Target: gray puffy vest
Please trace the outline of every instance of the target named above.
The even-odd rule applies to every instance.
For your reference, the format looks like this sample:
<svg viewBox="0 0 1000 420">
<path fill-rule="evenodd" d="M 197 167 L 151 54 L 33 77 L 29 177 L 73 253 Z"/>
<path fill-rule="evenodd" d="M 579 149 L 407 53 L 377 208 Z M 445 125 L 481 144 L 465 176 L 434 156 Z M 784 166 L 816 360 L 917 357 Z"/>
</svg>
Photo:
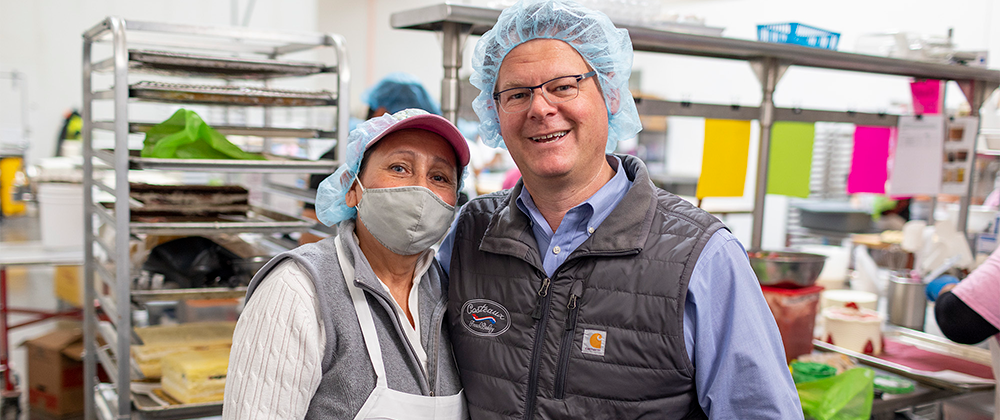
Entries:
<svg viewBox="0 0 1000 420">
<path fill-rule="evenodd" d="M 642 162 L 632 156 L 620 156 L 633 186 L 601 226 L 548 278 L 544 271 L 528 217 L 516 207 L 515 200 L 523 186 L 519 183 L 513 190 L 477 198 L 463 208 L 456 227 L 450 273 L 448 318 L 454 349 L 471 414 L 474 419 L 546 418 L 651 419 L 706 418 L 697 401 L 693 366 L 684 348 L 683 313 L 688 282 L 698 257 L 711 236 L 724 226 L 719 220 L 678 197 L 654 187 Z"/>
<path fill-rule="evenodd" d="M 300 264 L 313 280 L 318 298 L 320 317 L 326 336 L 325 352 L 322 361 L 322 380 L 310 403 L 305 419 L 349 419 L 355 416 L 374 388 L 376 379 L 366 348 L 356 313 L 340 267 L 333 237 L 277 255 L 261 268 L 250 283 L 247 294 L 249 300 L 257 286 L 278 263 L 289 257 Z M 435 261 L 420 282 L 418 312 L 412 315 L 420 317 L 420 337 L 427 354 L 428 373 L 425 373 L 402 331 L 389 295 L 379 283 L 366 259 L 355 258 L 362 253 L 353 238 L 354 222 L 349 220 L 339 224 L 338 231 L 352 240 L 345 241 L 347 255 L 353 259 L 357 284 L 364 290 L 375 322 L 386 368 L 388 388 L 413 394 L 446 396 L 457 394 L 461 389 L 448 335 L 443 323 L 446 304 L 440 274 L 440 267 Z"/>
</svg>

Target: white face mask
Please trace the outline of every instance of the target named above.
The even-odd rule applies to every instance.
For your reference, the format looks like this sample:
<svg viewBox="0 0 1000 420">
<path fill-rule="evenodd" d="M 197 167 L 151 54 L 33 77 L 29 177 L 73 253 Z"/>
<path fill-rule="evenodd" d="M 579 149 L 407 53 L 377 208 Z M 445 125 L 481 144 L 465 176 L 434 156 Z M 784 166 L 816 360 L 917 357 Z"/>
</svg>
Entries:
<svg viewBox="0 0 1000 420">
<path fill-rule="evenodd" d="M 413 255 L 425 251 L 442 238 L 447 231 L 454 217 L 455 207 L 448 204 L 428 188 L 416 186 L 370 189 L 365 189 L 358 180 L 358 184 L 362 191 L 362 198 L 356 206 L 359 218 L 370 233 L 386 248 L 399 255 Z"/>
</svg>

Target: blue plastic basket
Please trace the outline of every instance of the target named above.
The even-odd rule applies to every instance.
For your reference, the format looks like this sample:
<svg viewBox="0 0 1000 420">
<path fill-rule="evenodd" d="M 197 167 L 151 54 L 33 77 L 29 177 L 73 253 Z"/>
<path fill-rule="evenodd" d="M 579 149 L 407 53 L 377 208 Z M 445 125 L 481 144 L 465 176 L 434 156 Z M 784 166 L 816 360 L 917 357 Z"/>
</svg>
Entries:
<svg viewBox="0 0 1000 420">
<path fill-rule="evenodd" d="M 792 44 L 832 50 L 836 50 L 839 40 L 840 34 L 822 29 L 799 23 L 785 23 L 757 25 L 758 40 L 766 42 Z"/>
</svg>

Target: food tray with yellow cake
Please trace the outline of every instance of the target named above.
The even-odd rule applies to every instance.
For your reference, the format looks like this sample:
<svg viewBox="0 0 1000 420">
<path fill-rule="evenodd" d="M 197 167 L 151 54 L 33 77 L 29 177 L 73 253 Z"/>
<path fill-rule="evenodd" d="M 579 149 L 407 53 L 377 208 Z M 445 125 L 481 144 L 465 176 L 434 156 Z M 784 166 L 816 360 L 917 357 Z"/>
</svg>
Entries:
<svg viewBox="0 0 1000 420">
<path fill-rule="evenodd" d="M 153 326 L 135 329 L 135 333 L 142 341 L 142 345 L 133 345 L 131 349 L 133 359 L 147 379 L 157 379 L 162 377 L 162 361 L 173 354 L 197 351 L 222 350 L 228 351 L 232 343 L 232 338 L 236 323 L 231 321 L 218 321 L 216 322 L 197 322 L 174 325 Z"/>
<path fill-rule="evenodd" d="M 224 385 L 224 376 L 228 367 L 228 350 L 207 351 L 221 353 L 211 358 L 192 358 L 196 363 L 187 366 L 179 365 L 175 362 L 167 362 L 167 376 L 176 377 L 175 366 L 182 366 L 181 371 L 191 371 L 192 381 L 182 380 L 172 393 L 165 390 L 161 382 L 131 382 L 130 387 L 130 398 L 133 408 L 132 419 L 169 420 L 199 418 L 222 415 Z M 108 383 L 98 384 L 95 394 L 96 409 L 104 414 L 98 418 L 115 418 L 109 414 L 118 412 L 118 394 L 114 391 L 115 385 Z M 115 358 L 105 345 L 98 354 L 102 361 L 110 361 L 114 367 Z M 172 395 L 181 395 L 182 399 L 192 401 L 188 396 L 198 396 L 194 392 L 200 392 L 204 395 L 213 395 L 208 398 L 202 397 L 203 402 L 182 402 Z M 205 372 L 204 378 L 211 378 L 211 383 L 203 384 L 196 379 L 197 372 Z M 189 391 L 185 382 L 192 384 Z M 173 359 L 173 355 L 166 358 Z"/>
<path fill-rule="evenodd" d="M 962 392 L 991 389 L 996 385 L 990 364 L 990 354 L 988 350 L 976 347 L 954 343 L 946 339 L 911 329 L 889 326 L 883 328 L 883 344 L 878 354 L 867 354 L 854 351 L 819 340 L 813 340 L 813 347 L 821 351 L 840 353 L 855 358 L 861 363 L 909 378 L 930 386 Z"/>
<path fill-rule="evenodd" d="M 144 418 L 166 419 L 187 418 L 194 416 L 208 416 L 221 414 L 229 356 L 229 348 L 175 353 L 162 359 L 162 377 L 160 383 L 132 383 L 131 388 L 132 402 Z"/>
</svg>

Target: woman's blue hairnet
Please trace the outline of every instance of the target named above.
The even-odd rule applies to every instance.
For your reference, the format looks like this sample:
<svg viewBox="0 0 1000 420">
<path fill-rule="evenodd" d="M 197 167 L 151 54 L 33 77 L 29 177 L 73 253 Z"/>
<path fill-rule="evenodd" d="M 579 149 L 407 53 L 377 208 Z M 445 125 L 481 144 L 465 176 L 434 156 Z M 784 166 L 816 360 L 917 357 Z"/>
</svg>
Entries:
<svg viewBox="0 0 1000 420">
<path fill-rule="evenodd" d="M 476 45 L 472 62 L 474 72 L 469 81 L 482 91 L 473 102 L 473 107 L 481 122 L 480 131 L 484 143 L 492 147 L 506 147 L 501 136 L 497 110 L 492 97 L 502 61 L 511 50 L 522 43 L 535 39 L 555 39 L 564 41 L 574 48 L 597 73 L 608 111 L 609 128 L 606 152 L 610 153 L 614 151 L 618 141 L 635 137 L 641 128 L 637 110 L 628 85 L 633 59 L 632 43 L 626 30 L 616 28 L 605 14 L 566 0 L 522 0 L 503 11 L 494 27 L 483 35 Z M 618 104 L 617 109 L 611 110 L 614 104 Z"/>
<path fill-rule="evenodd" d="M 413 108 L 421 109 L 436 115 L 442 115 L 440 107 L 431 97 L 418 78 L 408 73 L 394 72 L 389 74 L 372 87 L 362 93 L 361 100 L 368 105 L 372 111 L 382 106 L 387 109 L 388 113 L 393 114 L 404 109 Z"/>
<path fill-rule="evenodd" d="M 323 180 L 317 189 L 315 208 L 317 218 L 327 226 L 333 226 L 344 220 L 356 218 L 356 209 L 346 204 L 346 194 L 356 178 L 369 142 L 399 121 L 413 115 L 426 114 L 426 111 L 418 109 L 407 109 L 393 114 L 386 114 L 367 120 L 351 131 L 347 140 L 347 149 L 345 158 L 341 166 L 332 174 Z M 462 190 L 467 173 L 467 169 L 464 165 L 460 170 L 458 191 Z"/>
</svg>

